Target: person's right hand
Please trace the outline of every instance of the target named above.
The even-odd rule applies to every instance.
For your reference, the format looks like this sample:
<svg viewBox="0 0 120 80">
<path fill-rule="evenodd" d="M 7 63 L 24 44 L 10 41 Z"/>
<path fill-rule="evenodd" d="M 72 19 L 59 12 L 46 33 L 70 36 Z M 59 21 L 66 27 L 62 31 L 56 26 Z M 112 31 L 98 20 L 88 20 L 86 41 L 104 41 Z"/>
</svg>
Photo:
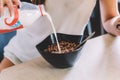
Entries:
<svg viewBox="0 0 120 80">
<path fill-rule="evenodd" d="M 4 13 L 3 9 L 4 11 L 3 7 L 5 6 L 9 8 L 8 9 L 11 17 L 13 9 L 13 5 L 20 6 L 20 0 L 0 0 L 0 16 L 4 15 L 3 11 Z"/>
<path fill-rule="evenodd" d="M 114 17 L 110 19 L 109 19 L 103 23 L 103 26 L 106 31 L 111 34 L 116 36 L 120 36 L 120 16 L 116 16 Z"/>
</svg>

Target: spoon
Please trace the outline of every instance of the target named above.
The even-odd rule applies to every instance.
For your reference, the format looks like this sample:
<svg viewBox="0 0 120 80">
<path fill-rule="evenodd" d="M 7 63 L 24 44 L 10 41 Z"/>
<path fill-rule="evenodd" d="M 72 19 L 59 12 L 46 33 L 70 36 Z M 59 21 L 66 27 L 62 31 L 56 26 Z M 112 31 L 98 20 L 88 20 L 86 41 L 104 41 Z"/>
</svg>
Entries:
<svg viewBox="0 0 120 80">
<path fill-rule="evenodd" d="M 78 45 L 77 45 L 75 49 L 77 49 L 79 47 L 89 39 L 94 36 L 95 32 L 92 33 L 85 39 Z"/>
</svg>

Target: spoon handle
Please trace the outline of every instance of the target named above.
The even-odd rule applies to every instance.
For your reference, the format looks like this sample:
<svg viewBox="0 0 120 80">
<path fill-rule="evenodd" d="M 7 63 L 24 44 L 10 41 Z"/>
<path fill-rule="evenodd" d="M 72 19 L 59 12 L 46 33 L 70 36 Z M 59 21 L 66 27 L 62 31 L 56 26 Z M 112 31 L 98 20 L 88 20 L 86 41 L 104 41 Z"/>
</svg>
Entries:
<svg viewBox="0 0 120 80">
<path fill-rule="evenodd" d="M 89 39 L 94 36 L 95 32 L 92 33 L 85 39 L 78 45 L 77 45 L 75 49 L 77 49 L 79 47 Z"/>
</svg>

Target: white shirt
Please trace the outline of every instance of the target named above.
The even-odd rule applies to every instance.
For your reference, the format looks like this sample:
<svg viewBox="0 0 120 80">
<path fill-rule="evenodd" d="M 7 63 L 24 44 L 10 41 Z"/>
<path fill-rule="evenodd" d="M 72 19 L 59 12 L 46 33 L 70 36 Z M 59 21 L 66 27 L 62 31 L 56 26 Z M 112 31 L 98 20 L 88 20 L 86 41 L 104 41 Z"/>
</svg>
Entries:
<svg viewBox="0 0 120 80">
<path fill-rule="evenodd" d="M 33 10 L 22 10 L 24 11 L 20 11 L 20 20 L 24 26 L 25 28 L 22 29 L 17 31 L 17 33 L 15 37 L 11 39 L 11 40 L 7 46 L 5 47 L 4 52 L 5 50 L 4 56 L 8 58 L 9 60 L 15 64 L 27 61 L 40 56 L 40 54 L 37 50 L 35 46 L 42 41 L 50 34 L 53 32 L 51 26 L 50 22 L 49 21 L 46 16 L 40 16 L 40 15 L 39 11 Z M 55 26 L 56 31 L 61 33 L 72 34 L 80 35 L 84 29 L 88 21 L 94 7 L 96 2 L 96 0 L 60 0 L 59 3 L 55 0 L 47 0 L 46 3 L 45 7 L 47 12 L 49 13 L 52 19 Z"/>
</svg>

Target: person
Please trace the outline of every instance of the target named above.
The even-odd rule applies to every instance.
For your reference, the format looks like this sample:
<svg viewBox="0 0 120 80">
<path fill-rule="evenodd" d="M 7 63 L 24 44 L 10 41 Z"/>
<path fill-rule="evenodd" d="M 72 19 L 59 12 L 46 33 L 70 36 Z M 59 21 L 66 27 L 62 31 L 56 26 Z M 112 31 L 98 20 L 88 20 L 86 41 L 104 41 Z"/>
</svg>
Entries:
<svg viewBox="0 0 120 80">
<path fill-rule="evenodd" d="M 4 55 L 3 55 L 4 51 L 3 51 L 4 48 L 8 43 L 13 36 L 15 36 L 16 33 L 16 31 L 13 31 L 13 32 L 8 32 L 8 33 L 0 34 L 0 63 L 4 57 Z M 11 0 L 4 0 L 4 1 L 0 0 L 0 16 L 2 16 L 3 15 L 3 8 L 4 6 L 8 6 L 9 7 L 10 15 L 12 15 L 12 4 L 17 5 L 18 6 L 19 5 L 20 1 L 13 1 L 13 3 L 12 2 L 10 2 Z M 5 3 L 3 4 L 3 3 Z M 4 6 L 3 6 L 4 5 Z"/>
<path fill-rule="evenodd" d="M 32 23 L 36 25 L 37 26 L 31 25 L 30 27 L 21 29 L 22 30 L 18 30 L 16 35 L 9 43 L 5 48 L 4 51 L 4 56 L 5 56 L 0 65 L 0 70 L 2 70 L 6 68 L 22 62 L 24 62 L 33 59 L 37 57 L 40 57 L 40 55 L 36 48 L 35 47 L 37 44 L 41 42 L 51 33 L 49 29 L 48 30 L 48 26 L 50 26 L 50 24 L 44 15 L 41 17 L 37 18 L 37 20 Z M 53 22 L 55 26 L 56 31 L 62 33 L 71 34 L 80 35 L 83 29 L 83 27 L 85 27 L 95 6 L 96 0 L 59 0 L 59 4 L 57 0 L 46 0 L 44 5 L 45 7 L 45 9 L 50 15 L 53 20 Z M 120 18 L 117 5 L 117 0 L 99 0 L 100 2 L 100 7 L 102 22 L 106 31 L 111 34 L 117 36 L 119 36 L 120 35 L 119 24 L 119 20 Z M 10 8 L 9 5 L 8 8 Z M 35 13 L 34 17 L 36 15 Z M 2 0 L 4 1 L 6 0 Z M 11 4 L 10 2 L 9 4 Z"/>
</svg>

